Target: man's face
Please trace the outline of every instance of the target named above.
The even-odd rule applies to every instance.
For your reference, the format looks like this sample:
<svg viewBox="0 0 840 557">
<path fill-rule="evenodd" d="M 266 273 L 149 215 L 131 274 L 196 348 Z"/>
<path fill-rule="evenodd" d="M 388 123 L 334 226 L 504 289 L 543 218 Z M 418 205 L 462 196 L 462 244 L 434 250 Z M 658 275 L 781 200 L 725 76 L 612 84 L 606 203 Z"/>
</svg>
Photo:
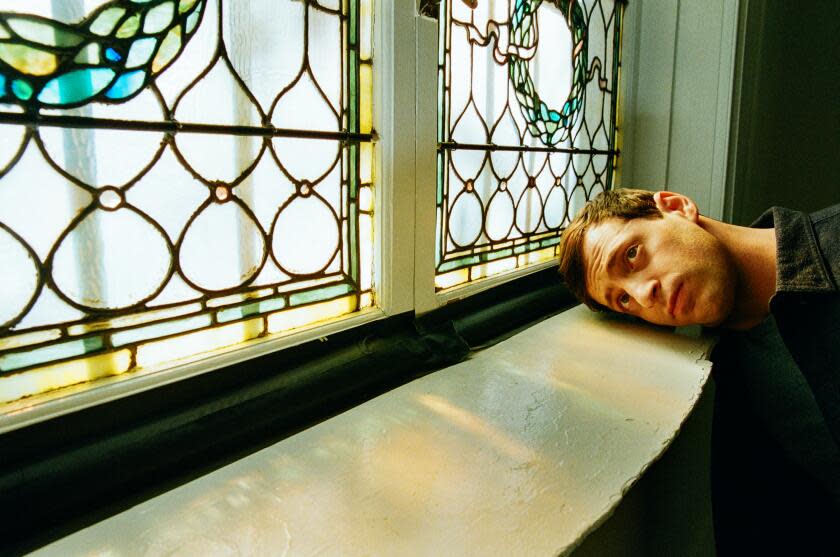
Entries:
<svg viewBox="0 0 840 557">
<path fill-rule="evenodd" d="M 734 302 L 735 282 L 734 271 L 727 254 L 719 240 L 686 215 L 664 211 L 663 218 L 609 219 L 591 227 L 584 235 L 583 246 L 587 292 L 597 302 L 618 312 L 628 313 L 655 324 L 678 326 L 693 324 L 715 326 L 724 321 L 731 311 Z"/>
</svg>

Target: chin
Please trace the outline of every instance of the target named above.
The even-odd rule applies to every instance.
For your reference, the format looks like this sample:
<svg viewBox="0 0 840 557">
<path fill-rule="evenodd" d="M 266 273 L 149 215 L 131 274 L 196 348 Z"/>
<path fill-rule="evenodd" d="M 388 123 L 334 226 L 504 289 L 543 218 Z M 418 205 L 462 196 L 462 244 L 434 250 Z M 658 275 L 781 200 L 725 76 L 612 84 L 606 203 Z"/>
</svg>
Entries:
<svg viewBox="0 0 840 557">
<path fill-rule="evenodd" d="M 707 307 L 707 310 L 694 321 L 695 324 L 699 324 L 705 327 L 717 327 L 723 324 L 726 320 L 730 312 L 719 306 Z"/>
</svg>

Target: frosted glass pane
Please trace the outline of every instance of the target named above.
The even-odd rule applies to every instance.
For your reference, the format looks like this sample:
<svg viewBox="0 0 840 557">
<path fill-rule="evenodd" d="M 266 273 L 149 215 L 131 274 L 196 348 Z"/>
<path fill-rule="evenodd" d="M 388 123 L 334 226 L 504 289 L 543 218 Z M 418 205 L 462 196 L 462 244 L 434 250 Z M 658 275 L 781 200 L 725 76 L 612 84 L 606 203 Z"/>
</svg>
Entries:
<svg viewBox="0 0 840 557">
<path fill-rule="evenodd" d="M 164 365 L 175 358 L 196 358 L 207 352 L 357 310 L 375 300 L 373 137 L 372 3 L 368 1 L 228 0 L 0 0 L 0 241 L 0 326 L 0 375 L 15 368 L 14 398 L 140 368 Z M 23 114 L 29 125 L 9 124 Z"/>
<path fill-rule="evenodd" d="M 543 260 L 549 238 L 554 246 L 561 230 L 580 207 L 575 194 L 586 199 L 611 185 L 615 145 L 615 84 L 618 73 L 616 45 L 620 36 L 622 5 L 611 0 L 587 0 L 579 2 L 547 2 L 539 0 L 489 0 L 474 2 L 443 0 L 440 7 L 439 100 L 439 136 L 442 141 L 438 170 L 437 253 L 439 288 L 448 287 Z M 468 268 L 466 275 L 454 271 Z"/>
<path fill-rule="evenodd" d="M 303 63 L 304 45 L 304 3 L 272 0 L 251 0 L 247 2 L 230 2 L 224 28 L 225 40 L 233 66 L 264 109 L 268 111 L 277 96 L 298 74 Z"/>
</svg>

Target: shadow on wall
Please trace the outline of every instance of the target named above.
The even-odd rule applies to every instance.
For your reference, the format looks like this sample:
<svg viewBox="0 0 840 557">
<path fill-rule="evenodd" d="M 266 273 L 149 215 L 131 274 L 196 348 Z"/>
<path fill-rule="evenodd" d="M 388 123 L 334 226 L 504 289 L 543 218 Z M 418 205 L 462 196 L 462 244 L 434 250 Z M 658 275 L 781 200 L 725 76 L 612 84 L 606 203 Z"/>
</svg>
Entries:
<svg viewBox="0 0 840 557">
<path fill-rule="evenodd" d="M 836 164 L 840 149 L 840 74 L 832 70 L 833 61 L 840 60 L 840 2 L 779 2 L 767 0 L 741 0 L 743 41 L 743 66 L 739 106 L 738 119 L 738 139 L 730 154 L 730 167 L 734 168 L 734 189 L 731 203 L 733 223 L 749 224 L 771 205 L 779 205 L 801 210 L 811 211 L 840 202 L 840 167 Z"/>
<path fill-rule="evenodd" d="M 710 491 L 710 456 L 711 418 L 714 404 L 714 383 L 711 377 L 698 403 L 684 424 L 679 434 L 662 457 L 651 466 L 625 496 L 613 515 L 572 552 L 572 557 L 668 557 L 676 555 L 683 557 L 714 557 L 715 552 Z"/>
</svg>

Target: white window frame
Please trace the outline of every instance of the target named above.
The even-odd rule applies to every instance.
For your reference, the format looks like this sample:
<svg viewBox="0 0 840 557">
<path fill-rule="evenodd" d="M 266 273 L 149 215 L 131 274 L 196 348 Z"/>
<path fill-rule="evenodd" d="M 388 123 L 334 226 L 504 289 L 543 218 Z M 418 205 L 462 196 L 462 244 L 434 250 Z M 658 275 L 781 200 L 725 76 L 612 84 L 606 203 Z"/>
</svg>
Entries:
<svg viewBox="0 0 840 557">
<path fill-rule="evenodd" d="M 372 0 L 374 12 L 373 35 L 374 92 L 373 97 L 373 124 L 377 137 L 374 151 L 375 231 L 375 306 L 355 313 L 295 330 L 272 339 L 251 341 L 184 363 L 98 380 L 95 384 L 69 388 L 9 405 L 12 412 L 0 416 L 0 433 L 145 391 L 297 345 L 391 316 L 412 311 L 419 315 L 491 288 L 556 265 L 555 261 L 542 262 L 438 292 L 435 288 L 435 252 L 436 194 L 438 21 L 417 15 L 416 1 Z"/>
</svg>

